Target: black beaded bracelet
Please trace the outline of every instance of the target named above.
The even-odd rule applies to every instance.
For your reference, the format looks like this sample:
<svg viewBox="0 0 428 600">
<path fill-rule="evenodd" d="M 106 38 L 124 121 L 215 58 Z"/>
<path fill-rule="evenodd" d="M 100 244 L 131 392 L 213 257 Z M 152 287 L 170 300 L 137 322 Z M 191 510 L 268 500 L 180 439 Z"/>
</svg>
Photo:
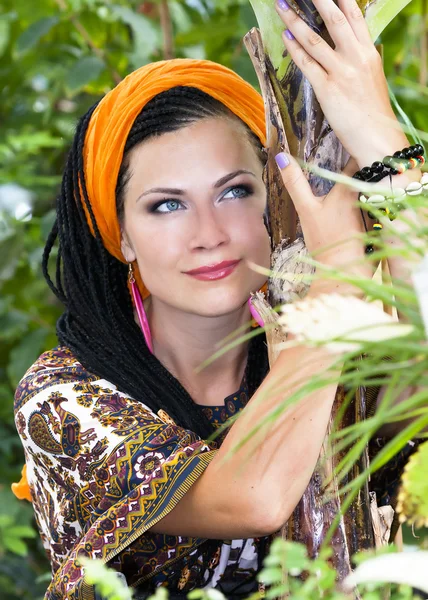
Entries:
<svg viewBox="0 0 428 600">
<path fill-rule="evenodd" d="M 376 161 L 369 167 L 365 167 L 355 173 L 353 178 L 366 182 L 375 183 L 390 175 L 394 175 L 405 172 L 407 170 L 421 166 L 425 163 L 424 154 L 424 149 L 422 145 L 417 144 L 396 152 L 391 156 L 387 156 L 381 161 Z"/>
</svg>

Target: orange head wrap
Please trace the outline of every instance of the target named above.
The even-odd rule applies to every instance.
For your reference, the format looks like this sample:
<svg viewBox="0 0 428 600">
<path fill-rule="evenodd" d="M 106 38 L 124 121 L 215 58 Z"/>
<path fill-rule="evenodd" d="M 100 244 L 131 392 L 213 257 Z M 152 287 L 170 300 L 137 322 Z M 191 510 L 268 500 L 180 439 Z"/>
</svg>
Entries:
<svg viewBox="0 0 428 600">
<path fill-rule="evenodd" d="M 231 70 L 219 64 L 205 60 L 183 59 L 174 59 L 147 64 L 130 74 L 101 100 L 91 117 L 86 134 L 84 146 L 84 173 L 88 196 L 99 231 L 106 249 L 120 261 L 126 262 L 121 252 L 120 237 L 120 227 L 117 219 L 115 190 L 119 171 L 122 162 L 124 149 L 128 135 L 136 118 L 147 103 L 158 94 L 175 86 L 188 86 L 197 88 L 218 100 L 244 121 L 265 146 L 266 139 L 264 105 L 262 97 L 252 86 Z"/>
</svg>

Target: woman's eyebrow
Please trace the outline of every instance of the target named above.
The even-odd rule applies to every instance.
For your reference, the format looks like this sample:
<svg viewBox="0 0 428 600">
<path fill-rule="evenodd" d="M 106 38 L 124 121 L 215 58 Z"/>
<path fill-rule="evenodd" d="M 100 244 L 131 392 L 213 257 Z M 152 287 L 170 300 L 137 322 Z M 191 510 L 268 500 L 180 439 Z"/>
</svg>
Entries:
<svg viewBox="0 0 428 600">
<path fill-rule="evenodd" d="M 156 187 L 148 190 L 142 193 L 137 199 L 137 201 L 143 197 L 149 194 L 154 193 L 160 193 L 176 195 L 182 195 L 185 193 L 184 190 L 177 188 L 170 188 Z M 213 188 L 217 188 L 220 187 L 235 177 L 241 174 L 248 174 L 257 177 L 254 173 L 248 170 L 242 169 L 230 173 L 224 176 L 214 183 Z"/>
<path fill-rule="evenodd" d="M 218 180 L 213 186 L 215 188 L 221 187 L 223 185 L 228 182 L 228 181 L 241 174 L 249 174 L 253 176 L 253 178 L 257 176 L 252 172 L 244 169 L 240 169 L 226 175 Z"/>
</svg>

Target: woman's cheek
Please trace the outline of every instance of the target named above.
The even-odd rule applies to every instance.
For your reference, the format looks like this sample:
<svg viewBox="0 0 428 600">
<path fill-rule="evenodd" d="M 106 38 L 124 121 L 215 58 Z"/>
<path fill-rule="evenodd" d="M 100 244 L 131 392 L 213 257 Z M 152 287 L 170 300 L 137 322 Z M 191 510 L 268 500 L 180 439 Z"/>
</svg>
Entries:
<svg viewBox="0 0 428 600">
<path fill-rule="evenodd" d="M 266 263 L 269 264 L 270 256 L 270 241 L 268 233 L 264 223 L 263 214 L 258 207 L 254 207 L 252 210 L 242 211 L 238 218 L 233 220 L 235 232 L 233 237 L 240 240 L 240 242 L 248 251 L 254 260 L 257 255 Z"/>
</svg>

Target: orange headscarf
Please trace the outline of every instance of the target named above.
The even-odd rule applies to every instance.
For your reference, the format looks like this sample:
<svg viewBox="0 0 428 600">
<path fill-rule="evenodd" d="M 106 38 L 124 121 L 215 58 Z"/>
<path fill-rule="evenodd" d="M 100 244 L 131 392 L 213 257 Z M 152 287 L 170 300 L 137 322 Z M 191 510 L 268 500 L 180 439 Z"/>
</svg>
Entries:
<svg viewBox="0 0 428 600">
<path fill-rule="evenodd" d="M 120 239 L 120 229 L 116 213 L 115 188 L 127 138 L 134 121 L 145 105 L 158 94 L 175 86 L 188 86 L 198 88 L 221 102 L 246 123 L 265 146 L 266 141 L 264 104 L 261 96 L 252 86 L 231 70 L 219 64 L 206 60 L 184 59 L 173 59 L 148 64 L 130 74 L 101 100 L 91 117 L 84 143 L 84 170 L 86 187 L 91 207 L 105 247 L 112 255 L 122 262 L 126 262 L 121 252 Z M 137 272 L 139 286 L 143 296 L 148 295 Z"/>
<path fill-rule="evenodd" d="M 188 86 L 198 88 L 221 102 L 243 121 L 244 121 L 265 146 L 266 140 L 264 103 L 261 96 L 252 86 L 231 70 L 219 64 L 206 60 L 184 59 L 174 59 L 147 64 L 130 74 L 102 99 L 91 116 L 84 143 L 84 173 L 87 192 L 93 213 L 105 247 L 112 255 L 122 262 L 126 262 L 121 251 L 119 222 L 117 218 L 115 188 L 127 138 L 134 121 L 145 105 L 158 94 L 175 86 Z M 32 500 L 24 467 L 20 483 L 11 485 L 16 497 Z M 137 268 L 134 265 L 134 274 L 143 297 L 148 293 L 144 286 Z M 88 222 L 92 231 L 92 224 L 85 206 Z"/>
</svg>

